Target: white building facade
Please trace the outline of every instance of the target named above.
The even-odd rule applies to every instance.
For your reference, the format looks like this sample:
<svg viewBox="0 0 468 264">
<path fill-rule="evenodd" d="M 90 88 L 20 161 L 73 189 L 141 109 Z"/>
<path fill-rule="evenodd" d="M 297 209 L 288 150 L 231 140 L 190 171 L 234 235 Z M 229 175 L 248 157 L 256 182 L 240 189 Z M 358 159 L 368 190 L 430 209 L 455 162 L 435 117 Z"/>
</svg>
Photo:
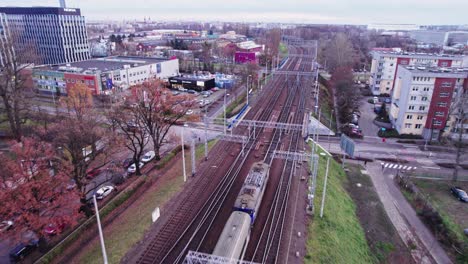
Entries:
<svg viewBox="0 0 468 264">
<path fill-rule="evenodd" d="M 372 51 L 372 56 L 371 75 L 369 81 L 370 89 L 374 95 L 387 94 L 392 94 L 392 89 L 394 88 L 395 80 L 397 73 L 398 65 L 433 67 L 463 67 L 463 56 L 453 55 L 443 55 L 420 53 L 393 52 L 381 51 Z"/>
</svg>

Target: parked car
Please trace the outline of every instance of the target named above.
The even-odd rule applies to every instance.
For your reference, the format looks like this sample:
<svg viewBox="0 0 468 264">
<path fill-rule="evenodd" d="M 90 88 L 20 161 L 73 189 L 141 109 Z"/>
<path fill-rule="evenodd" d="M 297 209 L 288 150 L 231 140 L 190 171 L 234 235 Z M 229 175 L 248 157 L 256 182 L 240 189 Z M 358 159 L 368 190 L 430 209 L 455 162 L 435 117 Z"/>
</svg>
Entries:
<svg viewBox="0 0 468 264">
<path fill-rule="evenodd" d="M 58 221 L 54 223 L 49 223 L 44 229 L 44 233 L 51 236 L 55 235 L 62 232 L 65 227 L 65 225 L 62 221 Z"/>
<path fill-rule="evenodd" d="M 388 104 L 389 103 L 391 103 L 391 98 L 390 97 L 386 97 L 384 100 L 384 102 Z"/>
<path fill-rule="evenodd" d="M 76 186 L 76 181 L 73 179 L 69 179 L 71 180 L 67 183 L 66 188 L 68 191 L 73 190 Z"/>
<path fill-rule="evenodd" d="M 359 116 L 357 114 L 353 113 L 352 116 L 351 124 L 352 123 L 356 125 L 358 125 L 359 120 Z"/>
<path fill-rule="evenodd" d="M 451 187 L 450 191 L 459 201 L 464 202 L 468 202 L 468 195 L 462 188 L 458 187 Z"/>
<path fill-rule="evenodd" d="M 133 158 L 125 158 L 127 159 L 123 160 L 122 164 L 123 168 L 127 169 L 133 162 Z"/>
<path fill-rule="evenodd" d="M 105 197 L 109 195 L 111 192 L 115 190 L 116 189 L 112 186 L 108 185 L 109 186 L 104 186 L 100 188 L 96 191 L 96 199 L 101 200 Z"/>
<path fill-rule="evenodd" d="M 344 126 L 343 125 L 342 131 L 344 134 L 352 138 L 356 138 L 363 139 L 362 130 L 357 127 L 359 126 L 351 126 L 354 124 L 348 124 Z"/>
<path fill-rule="evenodd" d="M 0 232 L 3 232 L 9 230 L 13 227 L 13 221 L 7 220 L 0 222 Z"/>
<path fill-rule="evenodd" d="M 147 163 L 151 161 L 155 156 L 155 152 L 153 151 L 147 151 L 149 152 L 145 153 L 141 160 L 143 163 Z"/>
<path fill-rule="evenodd" d="M 187 109 L 186 115 L 192 115 L 193 114 L 193 110 L 189 109 L 188 111 Z"/>
<path fill-rule="evenodd" d="M 18 244 L 9 252 L 10 260 L 13 262 L 17 262 L 21 260 L 35 250 L 39 245 L 39 239 L 37 235 L 33 232 L 29 231 L 22 235 L 22 241 L 28 241 L 26 242 L 22 242 Z"/>
<path fill-rule="evenodd" d="M 92 169 L 87 171 L 87 176 L 85 176 L 89 179 L 95 178 L 97 176 L 102 172 L 102 170 L 98 168 L 94 168 L 96 169 Z"/>
<path fill-rule="evenodd" d="M 132 165 L 128 167 L 127 172 L 130 173 L 135 173 L 136 171 L 136 165 L 134 162 Z M 139 168 L 141 169 L 144 165 L 144 163 L 140 162 L 139 163 Z"/>
<path fill-rule="evenodd" d="M 173 91 L 172 94 L 172 95 L 176 96 L 174 95 L 178 95 L 181 93 L 177 91 Z"/>
</svg>

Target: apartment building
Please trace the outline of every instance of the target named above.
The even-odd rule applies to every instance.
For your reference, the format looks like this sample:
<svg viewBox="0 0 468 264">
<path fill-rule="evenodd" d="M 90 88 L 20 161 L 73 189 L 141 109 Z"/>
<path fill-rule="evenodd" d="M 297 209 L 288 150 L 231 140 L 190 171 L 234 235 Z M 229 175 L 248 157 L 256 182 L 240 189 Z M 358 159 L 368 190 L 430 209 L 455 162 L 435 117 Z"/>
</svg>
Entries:
<svg viewBox="0 0 468 264">
<path fill-rule="evenodd" d="M 463 56 L 457 55 L 442 55 L 438 54 L 416 53 L 399 52 L 379 51 L 371 51 L 372 57 L 371 75 L 369 81 L 370 89 L 374 95 L 387 94 L 392 94 L 398 69 L 398 65 L 418 66 L 429 67 L 453 67 L 455 68 L 463 66 Z"/>
<path fill-rule="evenodd" d="M 390 119 L 395 129 L 401 134 L 409 134 L 420 135 L 426 139 L 437 140 L 441 132 L 449 134 L 453 131 L 454 124 L 453 119 L 450 115 L 454 113 L 452 109 L 453 103 L 468 90 L 468 68 L 451 68 L 441 67 L 407 66 L 399 65 L 395 80 L 395 84 L 392 95 L 392 104 L 390 108 Z"/>
<path fill-rule="evenodd" d="M 68 63 L 90 59 L 90 53 L 85 22 L 85 18 L 81 14 L 80 9 L 56 7 L 0 7 L 0 33 L 3 38 L 0 38 L 0 42 L 9 42 L 13 43 L 13 47 L 22 50 L 34 47 L 38 58 L 33 60 L 43 64 L 55 64 Z"/>
</svg>

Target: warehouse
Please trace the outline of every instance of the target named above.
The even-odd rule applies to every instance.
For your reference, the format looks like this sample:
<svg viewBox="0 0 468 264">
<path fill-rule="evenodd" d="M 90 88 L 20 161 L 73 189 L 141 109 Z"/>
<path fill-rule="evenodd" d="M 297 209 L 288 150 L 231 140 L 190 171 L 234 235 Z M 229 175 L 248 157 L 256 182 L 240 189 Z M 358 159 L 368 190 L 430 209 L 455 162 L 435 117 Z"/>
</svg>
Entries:
<svg viewBox="0 0 468 264">
<path fill-rule="evenodd" d="M 215 87 L 215 79 L 210 77 L 190 76 L 176 76 L 178 77 L 173 77 L 169 78 L 169 82 L 172 89 L 179 89 L 177 90 L 186 89 L 198 91 L 202 91 L 209 90 Z"/>
</svg>

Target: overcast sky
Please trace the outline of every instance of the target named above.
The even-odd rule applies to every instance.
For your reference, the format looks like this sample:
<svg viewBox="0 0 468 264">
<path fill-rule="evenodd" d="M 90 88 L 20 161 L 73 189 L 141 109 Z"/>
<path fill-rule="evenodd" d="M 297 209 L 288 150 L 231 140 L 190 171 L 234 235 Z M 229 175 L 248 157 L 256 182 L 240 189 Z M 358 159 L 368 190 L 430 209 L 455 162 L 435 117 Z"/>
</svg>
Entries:
<svg viewBox="0 0 468 264">
<path fill-rule="evenodd" d="M 231 0 L 156 0 L 67 0 L 67 6 L 81 8 L 83 14 L 89 20 L 103 19 L 124 20 L 142 19 L 144 17 L 149 17 L 153 20 L 192 20 L 213 21 L 217 20 L 247 22 L 255 21 L 274 22 L 358 24 L 383 23 L 414 24 L 468 24 L 468 0 L 392 0 L 388 1 L 370 0 Z M 0 5 L 9 6 L 58 6 L 58 0 L 1 0 Z"/>
</svg>

